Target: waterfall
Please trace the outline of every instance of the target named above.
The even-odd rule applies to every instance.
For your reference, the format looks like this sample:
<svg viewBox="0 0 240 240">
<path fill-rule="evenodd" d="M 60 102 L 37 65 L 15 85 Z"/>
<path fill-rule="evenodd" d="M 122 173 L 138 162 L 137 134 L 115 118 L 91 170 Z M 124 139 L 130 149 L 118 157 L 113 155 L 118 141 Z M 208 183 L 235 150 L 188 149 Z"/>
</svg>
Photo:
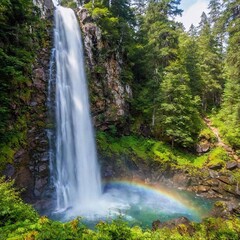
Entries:
<svg viewBox="0 0 240 240">
<path fill-rule="evenodd" d="M 55 20 L 54 41 L 56 72 L 56 90 L 55 94 L 56 128 L 56 146 L 55 160 L 52 166 L 52 172 L 53 180 L 56 190 L 57 210 L 72 209 L 78 208 L 79 209 L 88 207 L 92 204 L 96 203 L 101 195 L 101 188 L 100 173 L 96 157 L 96 150 L 93 130 L 91 120 L 89 105 L 87 84 L 84 67 L 84 61 L 82 41 L 78 21 L 72 9 L 57 6 L 55 10 Z"/>
</svg>

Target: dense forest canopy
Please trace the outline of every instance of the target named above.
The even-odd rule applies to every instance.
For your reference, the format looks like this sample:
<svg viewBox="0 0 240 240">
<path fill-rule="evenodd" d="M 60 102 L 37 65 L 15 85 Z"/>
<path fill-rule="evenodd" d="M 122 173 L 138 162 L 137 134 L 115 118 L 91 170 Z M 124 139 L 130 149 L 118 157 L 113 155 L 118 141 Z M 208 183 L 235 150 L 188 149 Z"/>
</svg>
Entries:
<svg viewBox="0 0 240 240">
<path fill-rule="evenodd" d="M 198 26 L 191 26 L 189 30 L 185 29 L 182 24 L 174 20 L 176 16 L 181 15 L 182 11 L 179 7 L 180 1 L 165 0 L 135 1 L 86 1 L 85 5 L 92 13 L 103 29 L 108 29 L 115 32 L 108 35 L 115 38 L 115 45 L 121 40 L 121 49 L 125 54 L 125 62 L 127 60 L 128 76 L 123 76 L 123 80 L 130 80 L 134 91 L 134 96 L 131 104 L 132 108 L 132 121 L 133 131 L 141 129 L 141 125 L 146 125 L 149 129 L 149 134 L 153 136 L 183 147 L 192 147 L 196 142 L 199 132 L 204 126 L 202 119 L 210 114 L 215 120 L 227 142 L 231 144 L 234 148 L 239 149 L 240 144 L 239 107 L 239 14 L 239 1 L 229 1 L 211 0 L 208 7 L 209 15 L 203 12 Z"/>
</svg>

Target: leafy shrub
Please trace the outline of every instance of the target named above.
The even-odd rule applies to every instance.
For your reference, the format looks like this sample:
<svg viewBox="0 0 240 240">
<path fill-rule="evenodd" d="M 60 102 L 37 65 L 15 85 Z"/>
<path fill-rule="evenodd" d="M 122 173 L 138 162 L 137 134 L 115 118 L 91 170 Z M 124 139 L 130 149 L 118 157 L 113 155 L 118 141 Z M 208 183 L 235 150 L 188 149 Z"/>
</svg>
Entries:
<svg viewBox="0 0 240 240">
<path fill-rule="evenodd" d="M 37 214 L 31 206 L 24 203 L 20 197 L 19 192 L 14 189 L 13 186 L 14 182 L 10 181 L 4 181 L 3 178 L 0 178 L 0 227 L 4 226 L 14 224 L 18 222 L 30 220 L 28 221 L 36 221 L 38 216 Z"/>
<path fill-rule="evenodd" d="M 214 143 L 218 140 L 217 139 L 214 133 L 207 127 L 203 129 L 202 129 L 200 133 L 198 138 L 200 139 L 198 140 L 205 139 L 209 141 L 209 142 Z"/>
<path fill-rule="evenodd" d="M 229 160 L 228 154 L 227 154 L 226 150 L 221 147 L 218 147 L 216 148 L 211 151 L 210 152 L 208 158 L 209 163 L 207 164 L 215 164 L 222 163 L 227 162 L 225 161 Z"/>
<path fill-rule="evenodd" d="M 127 223 L 120 219 L 115 219 L 117 220 L 113 220 L 109 225 L 109 223 L 101 222 L 97 224 L 97 230 L 99 237 L 98 239 L 110 240 L 112 239 L 117 240 L 121 240 L 132 239 L 131 235 L 131 230 Z"/>
<path fill-rule="evenodd" d="M 77 5 L 75 1 L 73 0 L 62 0 L 61 3 L 61 5 L 69 8 L 77 8 Z"/>
<path fill-rule="evenodd" d="M 225 142 L 229 144 L 234 148 L 239 151 L 240 147 L 240 127 L 239 122 L 237 123 L 234 121 L 227 121 L 229 122 L 224 121 L 224 119 L 223 115 L 219 114 L 215 116 L 210 119 L 212 120 L 214 125 L 219 129 L 221 136 Z"/>
</svg>

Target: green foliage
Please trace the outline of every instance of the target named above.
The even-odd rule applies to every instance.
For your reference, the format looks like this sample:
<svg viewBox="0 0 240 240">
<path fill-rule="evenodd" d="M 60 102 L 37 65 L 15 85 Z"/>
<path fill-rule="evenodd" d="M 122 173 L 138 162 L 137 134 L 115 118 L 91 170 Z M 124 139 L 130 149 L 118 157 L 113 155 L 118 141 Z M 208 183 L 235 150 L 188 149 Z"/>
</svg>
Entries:
<svg viewBox="0 0 240 240">
<path fill-rule="evenodd" d="M 203 85 L 200 68 L 200 58 L 199 54 L 197 41 L 198 41 L 194 34 L 189 36 L 189 35 L 185 33 L 181 33 L 179 39 L 179 44 L 180 58 L 186 68 L 187 73 L 189 77 L 189 86 L 194 97 L 197 96 L 200 98 Z"/>
<path fill-rule="evenodd" d="M 222 123 L 221 130 L 220 128 L 222 134 L 231 145 L 236 149 L 240 149 L 240 98 L 239 94 L 240 90 L 240 69 L 239 65 L 240 61 L 239 54 L 240 48 L 239 44 L 240 36 L 240 30 L 239 23 L 240 25 L 239 11 L 237 11 L 239 5 L 239 1 L 231 1 L 226 3 L 225 16 L 225 20 L 228 26 L 227 31 L 229 35 L 229 39 L 227 52 L 226 65 L 226 73 L 227 81 L 225 86 L 223 103 L 222 108 L 219 115 L 219 119 Z"/>
<path fill-rule="evenodd" d="M 43 217 L 39 219 L 37 227 L 38 233 L 35 238 L 38 240 L 48 240 L 57 239 L 61 240 L 70 239 L 77 239 L 82 238 L 85 227 L 81 224 L 79 219 L 74 220 L 70 222 L 64 223 L 59 222 L 50 220 L 46 218 Z"/>
<path fill-rule="evenodd" d="M 36 220 L 38 215 L 37 214 L 30 205 L 25 204 L 20 197 L 18 192 L 13 188 L 13 182 L 5 182 L 2 177 L 0 179 L 0 227 L 9 226 L 7 225 L 15 224 L 22 221 L 22 222 L 27 221 L 34 221 Z"/>
<path fill-rule="evenodd" d="M 228 109 L 223 108 L 219 113 L 211 118 L 213 122 L 214 125 L 219 129 L 221 136 L 224 140 L 224 141 L 232 146 L 237 150 L 240 149 L 240 127 L 239 122 L 237 122 L 232 118 L 232 114 L 227 115 L 225 111 Z"/>
<path fill-rule="evenodd" d="M 172 147 L 175 142 L 181 145 L 181 146 L 188 147 L 193 145 L 198 135 L 201 128 L 201 124 L 200 116 L 197 110 L 197 104 L 192 97 L 191 92 L 189 86 L 189 79 L 180 62 L 176 61 L 170 64 L 165 70 L 163 80 L 160 86 L 159 99 L 160 97 L 160 105 L 157 110 L 156 123 L 157 128 L 160 129 L 161 133 L 163 137 L 167 137 L 172 143 Z"/>
<path fill-rule="evenodd" d="M 204 139 L 208 140 L 209 142 L 213 143 L 217 142 L 217 138 L 213 132 L 212 133 L 211 129 L 206 126 L 206 127 L 201 130 L 198 137 L 199 140 Z"/>
<path fill-rule="evenodd" d="M 98 239 L 109 240 L 113 239 L 118 240 L 132 239 L 131 229 L 129 228 L 128 224 L 121 219 L 115 219 L 117 220 L 113 220 L 110 224 L 108 223 L 102 222 L 98 223 L 96 227 L 98 235 Z"/>
<path fill-rule="evenodd" d="M 69 8 L 77 8 L 77 5 L 75 1 L 74 0 L 70 1 L 72 0 L 62 0 L 61 3 L 61 5 Z"/>
<path fill-rule="evenodd" d="M 46 21 L 40 19 L 40 14 L 38 9 L 33 4 L 31 0 L 3 0 L 0 4 L 0 88 L 0 100 L 1 104 L 0 109 L 0 172 L 3 169 L 6 162 L 11 162 L 15 151 L 26 141 L 28 110 L 26 106 L 30 99 L 32 91 L 30 88 L 31 84 L 32 67 L 35 60 L 36 53 L 41 46 L 46 47 Z"/>
<path fill-rule="evenodd" d="M 190 170 L 191 169 L 196 169 L 201 168 L 207 165 L 210 165 L 218 163 L 225 163 L 229 159 L 226 151 L 222 148 L 218 147 L 211 150 L 211 151 L 200 156 L 195 155 L 183 150 L 173 149 L 168 145 L 163 142 L 152 139 L 135 136 L 127 136 L 117 137 L 108 133 L 99 131 L 97 134 L 97 144 L 101 153 L 106 156 L 115 156 L 116 159 L 124 154 L 134 161 L 140 161 L 146 162 L 150 167 L 153 163 L 157 167 L 163 168 L 163 169 L 169 166 L 173 168 L 179 168 L 185 169 L 186 167 Z"/>
<path fill-rule="evenodd" d="M 88 10 L 91 15 L 96 22 L 101 28 L 102 33 L 104 38 L 111 42 L 111 45 L 117 45 L 117 40 L 118 42 L 122 35 L 123 37 L 122 26 L 124 29 L 125 22 L 120 20 L 118 17 L 114 16 L 110 9 L 103 4 L 99 1 L 97 1 L 93 4 L 91 0 L 90 2 L 84 5 Z"/>
<path fill-rule="evenodd" d="M 209 161 L 208 165 L 223 164 L 228 160 L 229 160 L 229 157 L 227 153 L 223 148 L 219 147 L 216 148 L 211 151 L 210 152 L 208 156 L 208 161 Z"/>
</svg>

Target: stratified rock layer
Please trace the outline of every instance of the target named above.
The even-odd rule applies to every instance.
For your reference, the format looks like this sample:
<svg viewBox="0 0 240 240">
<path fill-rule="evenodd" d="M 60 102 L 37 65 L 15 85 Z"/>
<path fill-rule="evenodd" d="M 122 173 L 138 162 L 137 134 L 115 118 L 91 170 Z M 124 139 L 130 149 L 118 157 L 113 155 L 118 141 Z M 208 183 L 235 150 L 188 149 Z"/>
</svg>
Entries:
<svg viewBox="0 0 240 240">
<path fill-rule="evenodd" d="M 23 196 L 27 201 L 31 202 L 42 197 L 42 195 L 45 191 L 48 184 L 49 174 L 48 165 L 49 167 L 48 144 L 48 140 L 46 131 L 47 113 L 46 101 L 49 63 L 49 48 L 43 48 L 38 54 L 33 70 L 32 81 L 29 87 L 31 90 L 31 97 L 29 102 L 27 103 L 29 111 L 27 121 L 28 128 L 26 145 L 17 151 L 14 157 L 14 172 L 10 177 L 14 178 L 17 186 L 25 189 Z"/>
</svg>

